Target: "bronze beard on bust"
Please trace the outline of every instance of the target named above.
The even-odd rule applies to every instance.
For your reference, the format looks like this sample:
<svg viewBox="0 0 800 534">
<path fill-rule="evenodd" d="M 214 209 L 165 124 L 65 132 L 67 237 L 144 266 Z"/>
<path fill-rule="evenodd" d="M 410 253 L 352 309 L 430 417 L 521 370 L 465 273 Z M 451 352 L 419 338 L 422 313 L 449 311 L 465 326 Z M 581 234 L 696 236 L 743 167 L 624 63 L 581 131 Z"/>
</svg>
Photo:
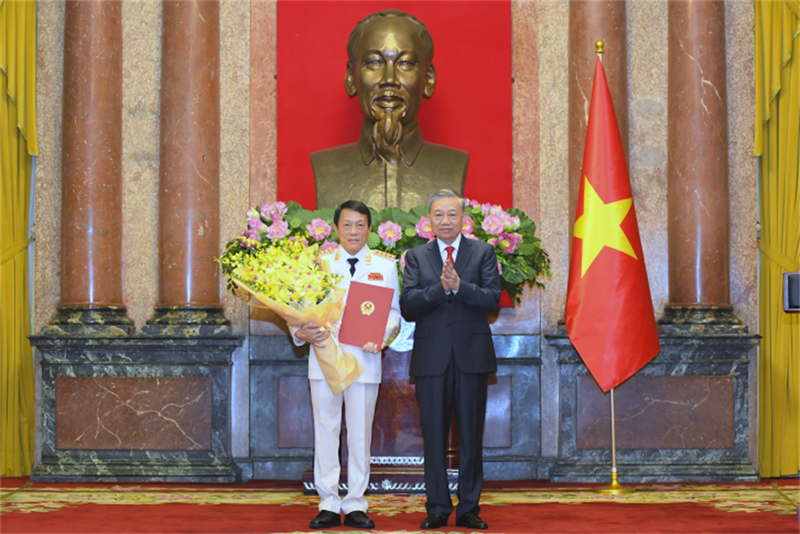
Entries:
<svg viewBox="0 0 800 534">
<path fill-rule="evenodd" d="M 348 57 L 345 85 L 349 97 L 358 95 L 360 107 L 364 117 L 358 142 L 311 153 L 311 161 L 315 176 L 317 208 L 336 207 L 346 200 L 357 199 L 376 209 L 394 206 L 407 210 L 426 203 L 433 194 L 442 189 L 449 189 L 462 196 L 467 172 L 469 153 L 460 150 L 424 141 L 417 122 L 417 116 L 423 97 L 430 98 L 435 88 L 436 74 L 432 61 L 433 41 L 426 27 L 419 20 L 401 10 L 387 9 L 370 15 L 359 22 L 352 31 L 348 41 Z"/>
</svg>

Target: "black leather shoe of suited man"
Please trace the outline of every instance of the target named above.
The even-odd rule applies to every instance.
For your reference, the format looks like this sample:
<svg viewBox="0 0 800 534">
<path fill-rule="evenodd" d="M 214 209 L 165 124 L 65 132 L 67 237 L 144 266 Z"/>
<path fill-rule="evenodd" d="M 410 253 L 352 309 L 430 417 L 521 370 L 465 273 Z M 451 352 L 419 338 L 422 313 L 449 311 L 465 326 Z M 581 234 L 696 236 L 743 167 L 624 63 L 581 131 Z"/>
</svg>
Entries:
<svg viewBox="0 0 800 534">
<path fill-rule="evenodd" d="M 482 520 L 475 514 L 471 512 L 467 512 L 457 519 L 456 526 L 469 528 L 474 529 L 488 529 L 488 524 Z"/>
<path fill-rule="evenodd" d="M 354 511 L 349 513 L 345 515 L 344 525 L 363 529 L 373 529 L 375 526 L 374 522 L 362 511 Z"/>
<path fill-rule="evenodd" d="M 447 520 L 436 514 L 430 514 L 421 524 L 421 529 L 438 529 L 443 527 L 447 525 Z"/>
<path fill-rule="evenodd" d="M 322 510 L 310 523 L 310 528 L 315 529 L 320 529 L 341 526 L 341 515 L 327 510 Z"/>
</svg>

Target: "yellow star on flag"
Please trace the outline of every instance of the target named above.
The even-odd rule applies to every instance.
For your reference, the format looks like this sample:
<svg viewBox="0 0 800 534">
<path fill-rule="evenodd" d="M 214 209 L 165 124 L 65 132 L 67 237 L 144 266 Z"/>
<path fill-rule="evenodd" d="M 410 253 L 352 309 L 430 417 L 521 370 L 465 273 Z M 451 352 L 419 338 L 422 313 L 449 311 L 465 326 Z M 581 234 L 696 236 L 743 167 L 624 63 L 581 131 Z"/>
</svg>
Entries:
<svg viewBox="0 0 800 534">
<path fill-rule="evenodd" d="M 584 212 L 574 225 L 574 236 L 583 240 L 581 264 L 581 277 L 583 277 L 595 259 L 604 247 L 612 248 L 638 259 L 626 235 L 620 226 L 632 207 L 632 197 L 606 204 L 593 188 L 590 181 L 585 176 L 584 199 Z"/>
</svg>

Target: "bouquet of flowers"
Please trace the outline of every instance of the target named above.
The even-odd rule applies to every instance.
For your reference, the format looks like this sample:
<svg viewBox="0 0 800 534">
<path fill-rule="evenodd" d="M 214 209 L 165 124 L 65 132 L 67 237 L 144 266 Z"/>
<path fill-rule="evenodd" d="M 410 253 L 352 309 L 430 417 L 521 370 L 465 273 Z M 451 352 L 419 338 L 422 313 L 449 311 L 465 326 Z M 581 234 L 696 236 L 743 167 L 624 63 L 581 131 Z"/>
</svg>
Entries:
<svg viewBox="0 0 800 534">
<path fill-rule="evenodd" d="M 338 275 L 331 272 L 328 262 L 319 258 L 318 249 L 326 245 L 317 243 L 309 244 L 309 240 L 321 242 L 330 234 L 330 225 L 318 217 L 304 226 L 293 217 L 286 221 L 289 209 L 285 203 L 278 202 L 259 206 L 248 211 L 248 229 L 240 236 L 227 243 L 225 252 L 219 260 L 224 274 L 228 277 L 228 289 L 237 295 L 237 286 L 250 294 L 248 305 L 272 309 L 284 319 L 290 327 L 298 327 L 309 320 L 333 332 L 322 347 L 316 347 L 315 352 L 322 371 L 334 395 L 343 391 L 364 372 L 363 366 L 349 353 L 341 349 L 332 326 L 342 314 L 345 290 L 337 287 Z"/>
</svg>

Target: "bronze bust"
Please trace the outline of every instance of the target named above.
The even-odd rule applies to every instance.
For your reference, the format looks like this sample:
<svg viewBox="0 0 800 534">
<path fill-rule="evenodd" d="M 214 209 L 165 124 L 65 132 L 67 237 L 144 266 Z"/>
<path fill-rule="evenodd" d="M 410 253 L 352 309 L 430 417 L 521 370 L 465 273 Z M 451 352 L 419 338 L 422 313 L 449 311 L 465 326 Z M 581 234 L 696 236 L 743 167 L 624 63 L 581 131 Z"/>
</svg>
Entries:
<svg viewBox="0 0 800 534">
<path fill-rule="evenodd" d="M 436 84 L 436 72 L 432 63 L 433 40 L 426 27 L 416 18 L 400 10 L 388 9 L 370 15 L 359 22 L 350 34 L 347 49 L 349 58 L 344 85 L 350 98 L 357 95 L 364 118 L 358 142 L 311 153 L 316 186 L 317 208 L 334 207 L 349 199 L 358 199 L 376 209 L 392 206 L 408 209 L 426 203 L 432 194 L 441 189 L 450 189 L 462 196 L 469 157 L 467 152 L 424 141 L 420 133 L 417 116 L 423 97 L 431 98 Z"/>
</svg>

